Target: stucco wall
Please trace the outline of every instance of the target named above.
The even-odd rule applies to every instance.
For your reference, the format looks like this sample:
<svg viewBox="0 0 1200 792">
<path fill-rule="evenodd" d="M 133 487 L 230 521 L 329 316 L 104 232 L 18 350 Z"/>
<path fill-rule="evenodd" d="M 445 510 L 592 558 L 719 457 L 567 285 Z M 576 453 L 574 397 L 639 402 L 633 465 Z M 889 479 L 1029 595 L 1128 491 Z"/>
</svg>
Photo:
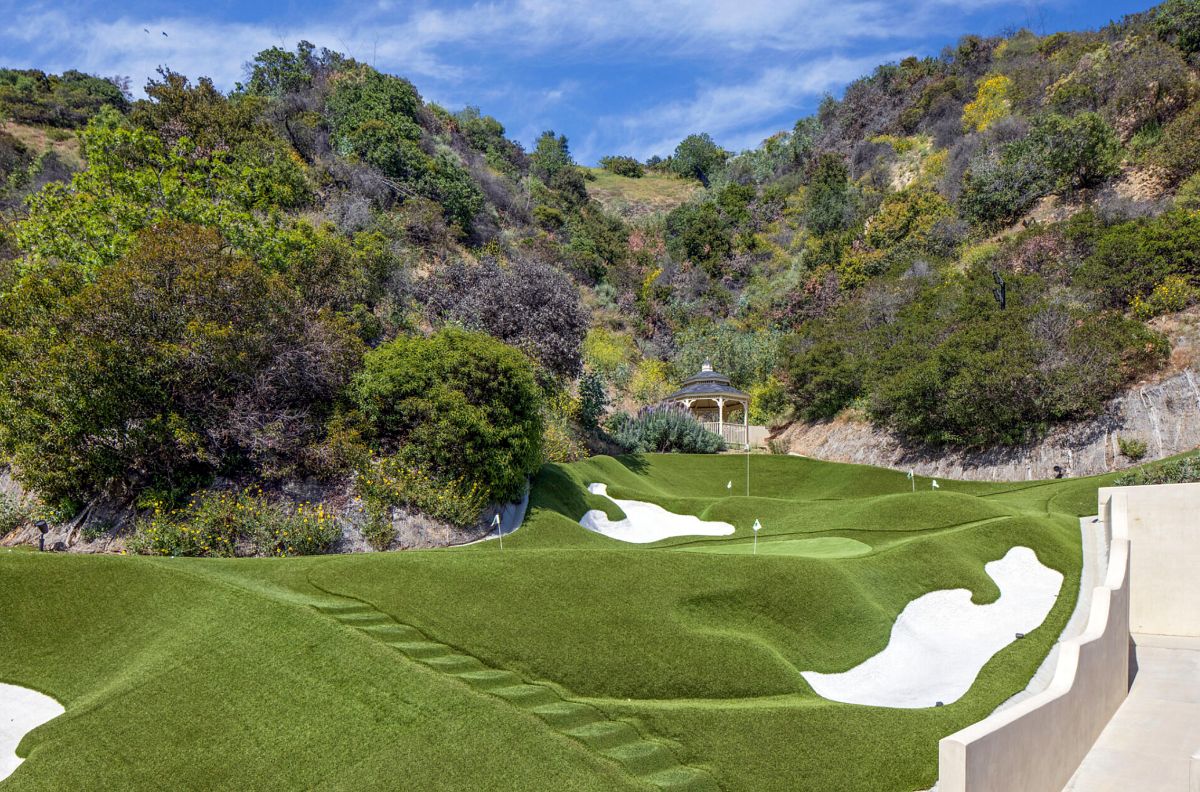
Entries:
<svg viewBox="0 0 1200 792">
<path fill-rule="evenodd" d="M 1052 681 L 1044 692 L 947 737 L 939 743 L 939 792 L 1060 792 L 1125 697 L 1127 690 L 1129 647 L 1129 596 L 1128 577 L 1130 544 L 1127 539 L 1114 537 L 1110 549 L 1108 571 L 1103 585 L 1095 591 L 1085 633 L 1062 645 Z"/>
<path fill-rule="evenodd" d="M 1078 638 L 1063 643 L 1050 686 L 1040 694 L 943 739 L 939 745 L 939 792 L 1061 792 L 1128 693 L 1130 632 L 1200 636 L 1200 523 L 1200 484 L 1100 489 L 1098 498 L 1100 515 L 1110 541 L 1109 564 L 1103 585 L 1096 588 L 1086 629 Z"/>
<path fill-rule="evenodd" d="M 1107 488 L 1100 490 L 1100 500 L 1111 499 L 1113 525 L 1122 525 L 1132 544 L 1130 579 L 1131 583 L 1131 605 L 1130 624 L 1132 632 L 1163 635 L 1200 636 L 1200 483 L 1171 485 Z"/>
</svg>

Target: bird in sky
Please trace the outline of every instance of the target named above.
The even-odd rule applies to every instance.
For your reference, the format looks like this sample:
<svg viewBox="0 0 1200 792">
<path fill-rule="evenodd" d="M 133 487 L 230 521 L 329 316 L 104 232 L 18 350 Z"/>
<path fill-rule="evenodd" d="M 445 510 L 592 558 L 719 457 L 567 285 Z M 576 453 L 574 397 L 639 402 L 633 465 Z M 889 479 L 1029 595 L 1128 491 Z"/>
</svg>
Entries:
<svg viewBox="0 0 1200 792">
<path fill-rule="evenodd" d="M 162 36 L 167 37 L 168 37 L 168 35 L 164 30 L 162 33 Z"/>
<path fill-rule="evenodd" d="M 151 32 L 147 29 L 145 28 L 143 29 L 146 34 L 148 34 Z"/>
</svg>

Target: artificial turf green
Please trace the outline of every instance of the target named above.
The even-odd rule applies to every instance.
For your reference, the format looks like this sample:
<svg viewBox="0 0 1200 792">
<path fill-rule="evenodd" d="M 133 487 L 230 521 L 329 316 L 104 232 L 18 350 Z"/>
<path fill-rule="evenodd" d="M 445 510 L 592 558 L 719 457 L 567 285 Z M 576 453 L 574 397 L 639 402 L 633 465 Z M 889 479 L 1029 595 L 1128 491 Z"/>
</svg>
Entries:
<svg viewBox="0 0 1200 792">
<path fill-rule="evenodd" d="M 647 789 L 622 761 L 659 762 L 619 752 L 660 750 L 645 741 L 606 747 L 593 736 L 570 733 L 573 701 L 654 740 L 679 762 L 705 772 L 725 789 L 908 790 L 927 787 L 936 779 L 936 740 L 984 716 L 1025 684 L 1060 632 L 1075 603 L 1080 561 L 1078 515 L 1095 511 L 1096 479 L 996 484 L 916 479 L 917 493 L 902 472 L 785 457 L 753 456 L 747 498 L 744 457 L 663 455 L 546 466 L 535 481 L 525 525 L 504 541 L 444 550 L 296 559 L 197 560 L 0 553 L 0 681 L 30 686 L 62 700 L 67 713 L 29 734 L 20 748 L 29 758 L 5 784 L 15 790 L 123 788 L 230 789 Z M 991 658 L 966 696 L 943 708 L 899 710 L 834 703 L 815 696 L 798 672 L 846 670 L 885 648 L 893 620 L 909 601 L 935 589 L 969 588 L 979 603 L 999 595 L 982 567 L 1016 545 L 1032 546 L 1042 563 L 1065 573 L 1062 595 L 1043 626 Z M 592 482 L 605 482 L 614 497 L 656 502 L 673 511 L 729 521 L 738 529 L 731 537 L 681 537 L 641 547 L 582 530 L 576 521 L 590 507 L 620 516 L 614 503 L 585 491 Z M 310 607 L 315 597 L 353 598 L 414 645 L 408 654 Z M 520 706 L 478 686 L 491 674 L 515 674 L 512 696 L 536 698 Z M 745 553 L 755 518 L 762 520 L 758 556 Z"/>
</svg>

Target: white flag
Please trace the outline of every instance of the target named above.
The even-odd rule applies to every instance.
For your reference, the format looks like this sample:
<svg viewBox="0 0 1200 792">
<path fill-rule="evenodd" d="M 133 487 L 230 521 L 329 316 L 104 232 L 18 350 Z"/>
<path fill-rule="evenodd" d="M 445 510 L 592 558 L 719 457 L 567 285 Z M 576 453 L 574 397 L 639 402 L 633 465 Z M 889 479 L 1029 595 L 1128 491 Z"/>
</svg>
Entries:
<svg viewBox="0 0 1200 792">
<path fill-rule="evenodd" d="M 914 478 L 915 472 L 914 470 L 910 469 L 910 470 L 907 475 L 907 478 L 910 479 L 910 480 Z"/>
<path fill-rule="evenodd" d="M 727 489 L 730 490 L 731 490 L 732 486 L 732 481 L 730 480 L 727 484 Z"/>
<path fill-rule="evenodd" d="M 492 525 L 499 528 L 501 523 L 500 516 L 499 514 L 495 514 Z"/>
<path fill-rule="evenodd" d="M 761 525 L 758 519 L 756 519 L 752 529 L 756 532 L 760 531 L 762 526 Z"/>
<path fill-rule="evenodd" d="M 931 485 L 932 489 L 938 489 L 940 488 L 937 481 L 933 480 Z"/>
</svg>

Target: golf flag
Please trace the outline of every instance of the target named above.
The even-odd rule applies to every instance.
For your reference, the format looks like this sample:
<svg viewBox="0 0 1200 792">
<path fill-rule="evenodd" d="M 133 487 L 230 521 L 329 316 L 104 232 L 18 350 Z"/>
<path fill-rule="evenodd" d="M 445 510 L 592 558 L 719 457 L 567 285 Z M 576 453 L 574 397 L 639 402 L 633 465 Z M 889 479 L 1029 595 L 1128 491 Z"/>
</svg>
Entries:
<svg viewBox="0 0 1200 792">
<path fill-rule="evenodd" d="M 498 512 L 494 517 L 492 524 L 496 529 L 500 543 L 500 549 L 503 550 L 503 534 L 501 524 L 500 514 Z"/>
<path fill-rule="evenodd" d="M 915 470 L 911 469 L 910 470 L 907 475 L 908 480 L 909 479 L 913 479 L 915 474 Z"/>
<path fill-rule="evenodd" d="M 753 530 L 756 532 L 760 531 L 762 526 L 761 525 L 760 520 L 756 519 L 753 525 Z"/>
<path fill-rule="evenodd" d="M 492 524 L 494 527 L 499 528 L 501 522 L 499 513 L 494 516 Z"/>
<path fill-rule="evenodd" d="M 933 480 L 931 485 L 932 489 L 938 489 L 940 488 L 937 481 Z"/>
<path fill-rule="evenodd" d="M 730 480 L 727 484 L 727 490 L 731 490 L 732 488 L 732 481 Z"/>
</svg>

